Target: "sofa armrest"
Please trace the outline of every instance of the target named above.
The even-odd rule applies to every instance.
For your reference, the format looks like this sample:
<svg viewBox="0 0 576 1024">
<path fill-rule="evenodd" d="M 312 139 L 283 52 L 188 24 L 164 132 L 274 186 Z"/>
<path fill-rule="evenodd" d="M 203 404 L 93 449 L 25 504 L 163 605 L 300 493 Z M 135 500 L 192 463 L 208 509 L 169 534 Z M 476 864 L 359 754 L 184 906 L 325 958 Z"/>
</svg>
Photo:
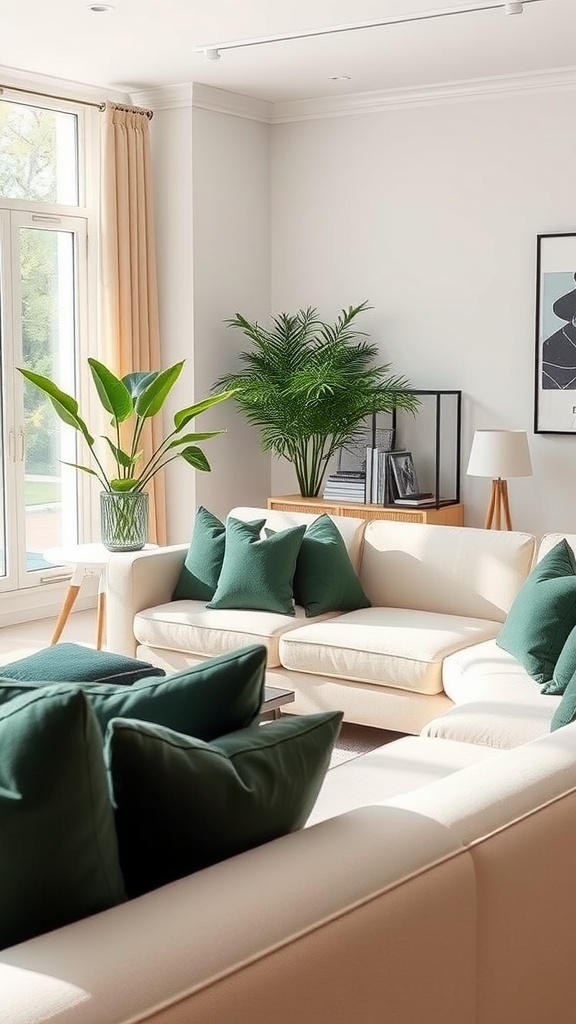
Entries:
<svg viewBox="0 0 576 1024">
<path fill-rule="evenodd" d="M 107 571 L 107 591 L 106 614 L 107 644 L 109 650 L 131 656 L 135 656 L 136 646 L 133 625 L 135 615 L 143 609 L 169 602 L 184 562 L 189 545 L 183 544 L 130 553 L 115 554 L 109 561 Z"/>
<path fill-rule="evenodd" d="M 416 1021 L 443 1024 L 449 1019 L 468 1024 L 474 1020 L 475 888 L 470 859 L 445 828 L 422 816 L 381 807 L 358 810 L 274 841 L 110 910 L 0 952 L 0 1021 L 12 1024 L 137 1024 L 173 1024 L 177 1021 L 208 1021 L 212 1024 L 250 1024 L 272 1020 L 279 1024 L 316 1024 L 320 1021 L 357 1020 L 375 1024 L 385 1017 L 400 1024 Z M 414 984 L 414 972 L 425 969 L 425 983 Z"/>
</svg>

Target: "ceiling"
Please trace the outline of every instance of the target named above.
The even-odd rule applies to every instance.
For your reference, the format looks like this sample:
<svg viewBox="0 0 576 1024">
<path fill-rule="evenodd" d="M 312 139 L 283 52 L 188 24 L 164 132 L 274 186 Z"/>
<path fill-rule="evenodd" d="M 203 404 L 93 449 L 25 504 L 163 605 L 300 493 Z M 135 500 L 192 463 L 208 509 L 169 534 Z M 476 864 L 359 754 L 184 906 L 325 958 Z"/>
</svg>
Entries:
<svg viewBox="0 0 576 1024">
<path fill-rule="evenodd" d="M 162 86 L 198 82 L 273 103 L 331 96 L 337 96 L 563 68 L 576 69 L 576 0 L 525 0 L 522 15 L 505 15 L 502 0 L 207 0 L 112 0 L 113 11 L 95 13 L 85 0 L 1 0 L 0 66 L 130 93 Z M 221 60 L 210 61 L 194 49 L 201 46 L 408 16 L 443 11 L 442 17 L 221 51 Z M 484 10 L 490 1 L 501 6 Z M 332 82 L 331 77 L 349 76 Z"/>
</svg>

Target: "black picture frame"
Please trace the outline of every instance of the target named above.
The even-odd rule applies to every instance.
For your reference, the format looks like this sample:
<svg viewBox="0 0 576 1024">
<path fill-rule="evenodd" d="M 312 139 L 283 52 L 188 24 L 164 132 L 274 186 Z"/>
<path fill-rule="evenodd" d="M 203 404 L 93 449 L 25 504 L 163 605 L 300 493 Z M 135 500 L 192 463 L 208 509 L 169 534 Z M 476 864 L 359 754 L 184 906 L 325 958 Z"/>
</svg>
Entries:
<svg viewBox="0 0 576 1024">
<path fill-rule="evenodd" d="M 534 433 L 576 434 L 576 232 L 537 234 L 536 271 L 535 365 L 534 398 Z"/>
<path fill-rule="evenodd" d="M 392 470 L 395 486 L 399 499 L 403 499 L 410 498 L 419 493 L 419 488 L 415 468 L 411 452 L 390 452 L 388 455 L 388 460 Z"/>
</svg>

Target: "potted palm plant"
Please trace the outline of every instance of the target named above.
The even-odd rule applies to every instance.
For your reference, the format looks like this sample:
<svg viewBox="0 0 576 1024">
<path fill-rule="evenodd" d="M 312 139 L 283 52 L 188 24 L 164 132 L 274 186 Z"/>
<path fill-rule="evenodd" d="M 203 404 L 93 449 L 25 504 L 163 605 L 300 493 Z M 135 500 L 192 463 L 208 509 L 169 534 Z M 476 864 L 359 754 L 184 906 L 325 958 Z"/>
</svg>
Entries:
<svg viewBox="0 0 576 1024">
<path fill-rule="evenodd" d="M 241 332 L 253 343 L 251 349 L 240 353 L 241 369 L 221 376 L 213 386 L 234 389 L 234 398 L 250 422 L 260 430 L 262 448 L 285 458 L 293 464 L 302 496 L 314 497 L 319 494 L 330 459 L 345 445 L 362 440 L 366 435 L 366 418 L 375 413 L 403 409 L 414 412 L 419 403 L 407 379 L 390 373 L 390 364 L 377 365 L 378 348 L 354 325 L 358 315 L 370 307 L 365 303 L 342 310 L 333 325 L 322 321 L 315 308 L 302 309 L 294 314 L 281 313 L 271 317 L 270 328 L 249 320 L 239 313 L 225 323 Z"/>
<path fill-rule="evenodd" d="M 99 454 L 93 434 L 80 414 L 77 399 L 62 390 L 48 377 L 27 369 L 19 368 L 21 374 L 48 397 L 60 419 L 77 430 L 82 436 L 89 449 L 93 466 L 68 463 L 78 470 L 96 477 L 101 485 L 101 516 L 102 542 L 111 551 L 140 550 L 146 542 L 148 518 L 148 495 L 145 488 L 154 475 L 175 459 L 181 459 L 196 470 L 209 471 L 210 465 L 199 443 L 221 434 L 221 430 L 202 432 L 184 432 L 193 419 L 210 407 L 228 398 L 228 391 L 216 394 L 176 412 L 173 418 L 173 428 L 145 461 L 140 447 L 145 424 L 160 412 L 184 365 L 183 360 L 161 371 L 135 372 L 118 379 L 104 364 L 90 357 L 88 363 L 100 402 L 105 412 L 110 415 L 113 437 L 103 436 L 105 455 Z"/>
</svg>

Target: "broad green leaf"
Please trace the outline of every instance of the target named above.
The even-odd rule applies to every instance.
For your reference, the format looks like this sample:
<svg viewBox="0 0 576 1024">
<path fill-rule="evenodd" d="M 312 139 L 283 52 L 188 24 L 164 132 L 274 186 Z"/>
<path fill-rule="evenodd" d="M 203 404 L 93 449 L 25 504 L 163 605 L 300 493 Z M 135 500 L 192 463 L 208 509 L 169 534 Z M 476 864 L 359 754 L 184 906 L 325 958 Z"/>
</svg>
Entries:
<svg viewBox="0 0 576 1024">
<path fill-rule="evenodd" d="M 210 465 L 204 453 L 200 448 L 192 446 L 185 449 L 178 454 L 190 465 L 194 468 L 201 471 L 210 471 Z"/>
<path fill-rule="evenodd" d="M 126 387 L 133 401 L 135 401 L 146 388 L 158 375 L 158 371 L 137 371 L 126 375 L 121 379 Z"/>
<path fill-rule="evenodd" d="M 117 463 L 125 468 L 130 468 L 142 457 L 142 450 L 133 456 L 131 456 L 122 449 L 113 444 L 113 443 L 106 435 L 102 435 L 103 438 L 108 445 Z"/>
<path fill-rule="evenodd" d="M 139 481 L 136 479 L 126 479 L 124 478 L 120 479 L 114 478 L 110 480 L 110 490 L 119 493 L 125 493 L 139 489 Z"/>
<path fill-rule="evenodd" d="M 99 475 L 96 471 L 89 467 L 74 463 L 63 460 L 60 460 L 62 465 L 66 465 L 78 470 L 82 471 L 99 479 L 100 479 Z"/>
<path fill-rule="evenodd" d="M 167 447 L 169 449 L 179 447 L 184 444 L 188 444 L 206 440 L 223 433 L 226 431 L 220 430 L 207 432 L 186 434 L 173 440 Z"/>
<path fill-rule="evenodd" d="M 165 370 L 158 373 L 155 378 L 138 397 L 135 404 L 135 411 L 140 418 L 150 418 L 158 413 L 179 376 L 184 364 L 183 360 Z"/>
<path fill-rule="evenodd" d="M 20 373 L 31 383 L 40 389 L 48 397 L 61 420 L 82 433 L 88 445 L 92 447 L 94 440 L 82 418 L 78 414 L 78 404 L 75 398 L 62 390 L 50 379 L 38 373 L 19 367 Z"/>
<path fill-rule="evenodd" d="M 213 406 L 230 398 L 234 393 L 236 389 L 232 389 L 207 398 L 200 402 L 194 405 L 179 411 L 174 416 L 174 423 L 175 429 L 179 432 L 193 419 L 198 415 Z"/>
<path fill-rule="evenodd" d="M 106 411 L 112 414 L 116 422 L 120 423 L 129 418 L 133 412 L 133 404 L 131 396 L 124 383 L 99 361 L 93 358 L 88 358 L 88 362 L 100 401 Z"/>
</svg>

